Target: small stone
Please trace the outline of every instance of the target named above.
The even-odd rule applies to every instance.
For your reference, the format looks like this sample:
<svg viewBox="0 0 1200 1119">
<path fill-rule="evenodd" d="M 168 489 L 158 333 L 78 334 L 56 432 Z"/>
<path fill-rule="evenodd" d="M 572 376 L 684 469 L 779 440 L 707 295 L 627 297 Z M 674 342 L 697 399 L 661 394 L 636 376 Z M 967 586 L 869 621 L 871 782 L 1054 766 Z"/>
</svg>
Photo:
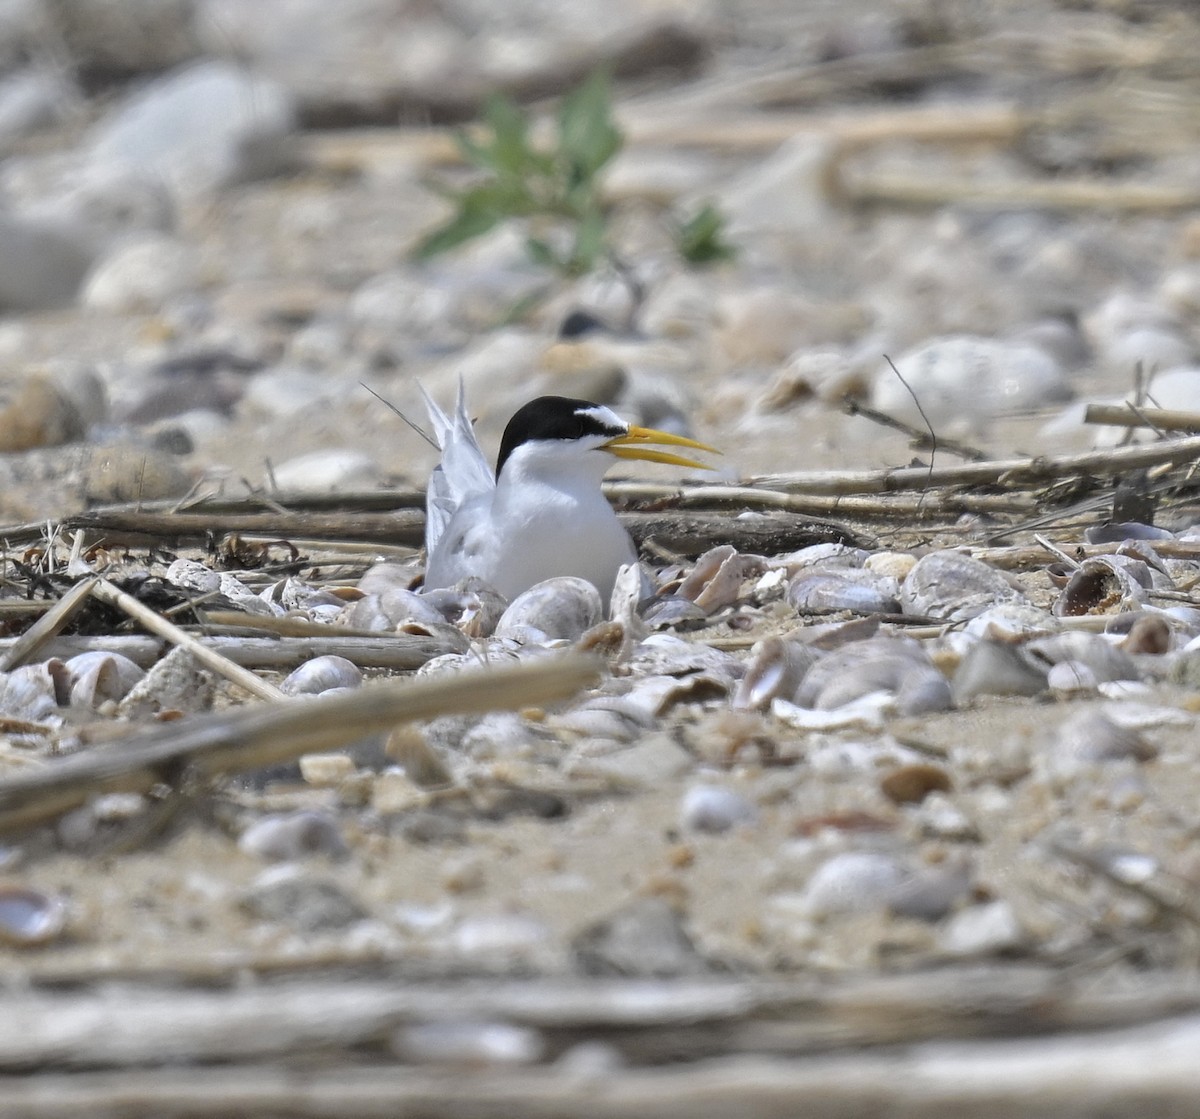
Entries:
<svg viewBox="0 0 1200 1119">
<path fill-rule="evenodd" d="M 302 778 L 308 785 L 319 788 L 334 788 L 353 776 L 357 772 L 355 764 L 349 756 L 339 753 L 304 754 L 299 760 L 299 766 Z"/>
<path fill-rule="evenodd" d="M 286 924 L 302 932 L 318 932 L 342 929 L 366 917 L 367 913 L 360 904 L 333 882 L 306 876 L 293 867 L 287 866 L 265 873 L 240 902 L 241 907 L 254 918 Z"/>
<path fill-rule="evenodd" d="M 700 784 L 691 787 L 684 795 L 680 809 L 681 824 L 685 829 L 716 834 L 725 832 L 736 826 L 753 824 L 757 818 L 757 809 L 748 799 L 733 791 L 716 785 Z"/>
<path fill-rule="evenodd" d="M 199 283 L 199 266 L 195 250 L 176 239 L 161 235 L 149 235 L 138 240 L 120 245 L 96 264 L 87 278 L 82 295 L 83 306 L 116 314 L 145 314 L 159 312 L 169 301 L 196 289 Z"/>
<path fill-rule="evenodd" d="M 906 872 L 894 858 L 883 853 L 851 851 L 833 855 L 818 867 L 806 883 L 802 896 L 803 907 L 811 916 L 819 918 L 834 915 L 869 912 L 882 909 L 888 905 L 893 892 L 906 878 Z"/>
<path fill-rule="evenodd" d="M 513 1067 L 533 1064 L 541 1060 L 545 1051 L 545 1043 L 541 1033 L 535 1029 L 503 1022 L 435 1021 L 402 1026 L 392 1037 L 392 1049 L 401 1060 L 422 1065 L 448 1065 L 469 1066 L 472 1070 L 484 1067 Z"/>
<path fill-rule="evenodd" d="M 320 493 L 367 489 L 377 486 L 380 481 L 379 470 L 373 458 L 364 452 L 349 448 L 341 449 L 330 448 L 307 453 L 280 463 L 272 468 L 275 481 L 280 489 L 289 492 Z"/>
<path fill-rule="evenodd" d="M 953 956 L 983 956 L 1012 951 L 1021 947 L 1026 939 L 1026 934 L 1010 904 L 1002 899 L 964 908 L 949 919 L 941 933 L 940 944 L 944 951 Z"/>
<path fill-rule="evenodd" d="M 271 861 L 290 861 L 321 855 L 333 858 L 343 858 L 349 853 L 336 820 L 324 813 L 313 811 L 300 811 L 291 813 L 266 816 L 250 825 L 239 838 L 239 847 L 248 854 Z"/>
<path fill-rule="evenodd" d="M 929 763 L 913 763 L 893 769 L 880 780 L 881 792 L 896 804 L 918 804 L 933 791 L 945 792 L 953 788 L 950 776 L 942 767 Z"/>
<path fill-rule="evenodd" d="M 659 898 L 638 899 L 580 932 L 572 942 L 577 964 L 583 974 L 605 976 L 619 975 L 664 978 L 705 973 L 710 969 L 684 929 L 680 916 L 667 902 Z"/>
</svg>

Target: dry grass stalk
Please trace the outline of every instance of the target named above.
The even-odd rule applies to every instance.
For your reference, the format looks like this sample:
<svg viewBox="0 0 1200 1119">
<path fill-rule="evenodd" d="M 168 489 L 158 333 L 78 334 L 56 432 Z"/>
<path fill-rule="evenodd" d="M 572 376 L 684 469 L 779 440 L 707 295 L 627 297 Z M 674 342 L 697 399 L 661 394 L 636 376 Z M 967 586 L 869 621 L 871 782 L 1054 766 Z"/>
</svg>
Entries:
<svg viewBox="0 0 1200 1119">
<path fill-rule="evenodd" d="M 345 657 L 360 667 L 412 671 L 439 655 L 464 651 L 466 640 L 457 641 L 449 637 L 382 633 L 369 636 L 345 636 L 335 627 L 328 625 L 326 634 L 311 637 L 219 635 L 205 636 L 204 645 L 234 663 L 245 667 L 289 671 L 315 656 L 332 655 Z M 160 658 L 164 651 L 164 640 L 142 635 L 112 635 L 72 636 L 55 637 L 42 651 L 43 656 L 67 659 L 80 653 L 93 651 L 119 653 L 145 668 Z M 0 639 L 0 652 L 9 648 L 19 639 Z M 247 624 L 252 625 L 257 619 L 247 617 Z"/>
<path fill-rule="evenodd" d="M 37 658 L 49 643 L 65 628 L 84 605 L 94 589 L 97 579 L 89 578 L 77 583 L 65 594 L 22 635 L 14 640 L 0 655 L 0 671 L 8 671 Z"/>
<path fill-rule="evenodd" d="M 464 672 L 431 680 L 391 681 L 343 695 L 256 705 L 173 722 L 123 739 L 117 748 L 79 753 L 35 772 L 0 782 L 0 832 L 44 822 L 79 806 L 96 794 L 115 791 L 146 792 L 158 783 L 174 783 L 186 771 L 203 778 L 246 771 L 293 760 L 304 754 L 336 749 L 369 734 L 388 730 L 400 723 L 448 714 L 472 714 L 494 709 L 539 705 L 568 697 L 597 679 L 597 662 L 590 658 L 571 655 L 510 668 Z"/>
<path fill-rule="evenodd" d="M 90 593 L 98 599 L 124 612 L 145 628 L 177 646 L 185 648 L 199 662 L 251 694 L 267 700 L 279 700 L 287 698 L 279 689 L 205 644 L 175 625 L 105 579 L 97 579 L 90 588 Z"/>
<path fill-rule="evenodd" d="M 1083 421 L 1089 424 L 1117 426 L 1132 428 L 1146 427 L 1161 431 L 1179 431 L 1193 433 L 1200 432 L 1200 413 L 1195 412 L 1137 406 L 1129 402 L 1119 404 L 1088 404 Z"/>
</svg>

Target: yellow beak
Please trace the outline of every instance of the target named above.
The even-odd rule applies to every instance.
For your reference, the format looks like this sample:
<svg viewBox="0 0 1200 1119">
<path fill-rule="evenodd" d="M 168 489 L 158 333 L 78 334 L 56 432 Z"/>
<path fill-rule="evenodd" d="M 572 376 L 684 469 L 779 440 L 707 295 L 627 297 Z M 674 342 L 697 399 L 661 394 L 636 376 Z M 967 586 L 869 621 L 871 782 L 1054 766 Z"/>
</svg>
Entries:
<svg viewBox="0 0 1200 1119">
<path fill-rule="evenodd" d="M 713 467 L 698 461 L 658 449 L 654 444 L 691 448 L 714 454 L 722 454 L 715 448 L 695 440 L 654 429 L 631 426 L 627 433 L 616 437 L 601 445 L 602 449 L 619 458 L 632 459 L 681 466 L 696 469 L 714 469 Z"/>
</svg>

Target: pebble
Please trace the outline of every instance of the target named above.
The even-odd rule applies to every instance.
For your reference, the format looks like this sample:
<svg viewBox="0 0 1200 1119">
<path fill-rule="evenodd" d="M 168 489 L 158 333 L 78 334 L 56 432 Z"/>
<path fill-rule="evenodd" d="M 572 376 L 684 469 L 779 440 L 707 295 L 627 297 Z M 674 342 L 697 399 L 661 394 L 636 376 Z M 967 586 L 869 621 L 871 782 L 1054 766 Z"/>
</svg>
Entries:
<svg viewBox="0 0 1200 1119">
<path fill-rule="evenodd" d="M 319 753 L 302 755 L 298 763 L 301 776 L 306 784 L 318 788 L 337 788 L 358 773 L 354 760 L 350 756 L 340 753 Z"/>
<path fill-rule="evenodd" d="M 294 865 L 286 864 L 263 874 L 242 897 L 240 905 L 251 916 L 258 919 L 287 925 L 301 932 L 312 933 L 342 930 L 368 916 L 366 910 L 340 886 L 329 880 L 309 876 Z"/>
<path fill-rule="evenodd" d="M 584 929 L 572 940 L 572 947 L 577 965 L 582 974 L 596 976 L 628 976 L 666 978 L 703 974 L 711 970 L 685 930 L 681 917 L 669 903 L 659 897 L 636 900 Z"/>
<path fill-rule="evenodd" d="M 221 187 L 275 173 L 284 166 L 287 142 L 295 126 L 293 102 L 283 87 L 243 67 L 220 61 L 205 60 L 191 63 L 150 81 L 120 104 L 94 127 L 86 143 L 91 163 L 104 167 L 131 168 L 160 177 L 180 200 L 202 197 Z"/>
<path fill-rule="evenodd" d="M 0 211 L 0 310 L 8 313 L 38 311 L 64 307 L 72 303 L 93 263 L 94 252 L 79 228 L 67 221 L 27 219 Z"/>
<path fill-rule="evenodd" d="M 194 290 L 199 284 L 199 261 L 195 249 L 179 240 L 158 233 L 119 245 L 95 264 L 84 283 L 81 300 L 86 308 L 116 314 L 147 314 L 159 312 L 171 301 Z"/>
<path fill-rule="evenodd" d="M 870 851 L 856 852 L 852 851 L 832 855 L 815 870 L 806 883 L 801 896 L 801 907 L 816 919 L 837 915 L 869 912 L 886 908 L 895 890 L 906 880 L 908 872 L 890 855 Z"/>
<path fill-rule="evenodd" d="M 752 825 L 757 819 L 758 813 L 755 805 L 740 794 L 721 786 L 709 784 L 694 785 L 685 792 L 680 805 L 680 822 L 684 829 L 715 834 L 720 834 L 740 825 Z"/>
<path fill-rule="evenodd" d="M 238 845 L 243 851 L 258 858 L 279 862 L 298 860 L 314 856 L 345 857 L 348 851 L 337 820 L 327 813 L 306 810 L 291 813 L 270 815 L 254 822 L 240 835 Z"/>
<path fill-rule="evenodd" d="M 370 489 L 380 484 L 381 478 L 378 466 L 372 456 L 362 451 L 350 448 L 329 448 L 303 454 L 274 465 L 272 474 L 279 489 L 291 493 L 321 493 Z"/>
<path fill-rule="evenodd" d="M 950 956 L 965 957 L 989 956 L 1019 949 L 1026 941 L 1026 934 L 1010 903 L 1001 899 L 964 908 L 948 919 L 939 936 L 939 946 Z"/>
<path fill-rule="evenodd" d="M 0 885 L 0 942 L 15 948 L 33 947 L 45 944 L 62 936 L 67 924 L 67 905 L 61 896 L 31 887 L 9 883 Z"/>
<path fill-rule="evenodd" d="M 473 1070 L 490 1067 L 516 1067 L 538 1063 L 545 1055 L 546 1045 L 542 1034 L 534 1028 L 502 1022 L 472 1021 L 434 1021 L 403 1026 L 391 1035 L 391 1049 L 400 1060 L 428 1066 L 447 1065 L 468 1067 Z"/>
</svg>

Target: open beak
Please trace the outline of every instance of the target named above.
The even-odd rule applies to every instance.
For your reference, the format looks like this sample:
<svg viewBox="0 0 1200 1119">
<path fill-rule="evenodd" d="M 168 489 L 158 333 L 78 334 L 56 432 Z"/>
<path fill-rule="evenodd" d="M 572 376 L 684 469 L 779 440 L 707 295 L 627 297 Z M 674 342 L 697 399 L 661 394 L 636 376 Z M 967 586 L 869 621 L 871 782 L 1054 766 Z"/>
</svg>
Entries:
<svg viewBox="0 0 1200 1119">
<path fill-rule="evenodd" d="M 616 437 L 601 445 L 601 449 L 619 458 L 640 460 L 706 470 L 715 468 L 704 463 L 660 449 L 656 445 L 676 446 L 695 449 L 714 454 L 721 454 L 716 448 L 689 438 L 654 429 L 633 426 L 624 434 Z"/>
</svg>

